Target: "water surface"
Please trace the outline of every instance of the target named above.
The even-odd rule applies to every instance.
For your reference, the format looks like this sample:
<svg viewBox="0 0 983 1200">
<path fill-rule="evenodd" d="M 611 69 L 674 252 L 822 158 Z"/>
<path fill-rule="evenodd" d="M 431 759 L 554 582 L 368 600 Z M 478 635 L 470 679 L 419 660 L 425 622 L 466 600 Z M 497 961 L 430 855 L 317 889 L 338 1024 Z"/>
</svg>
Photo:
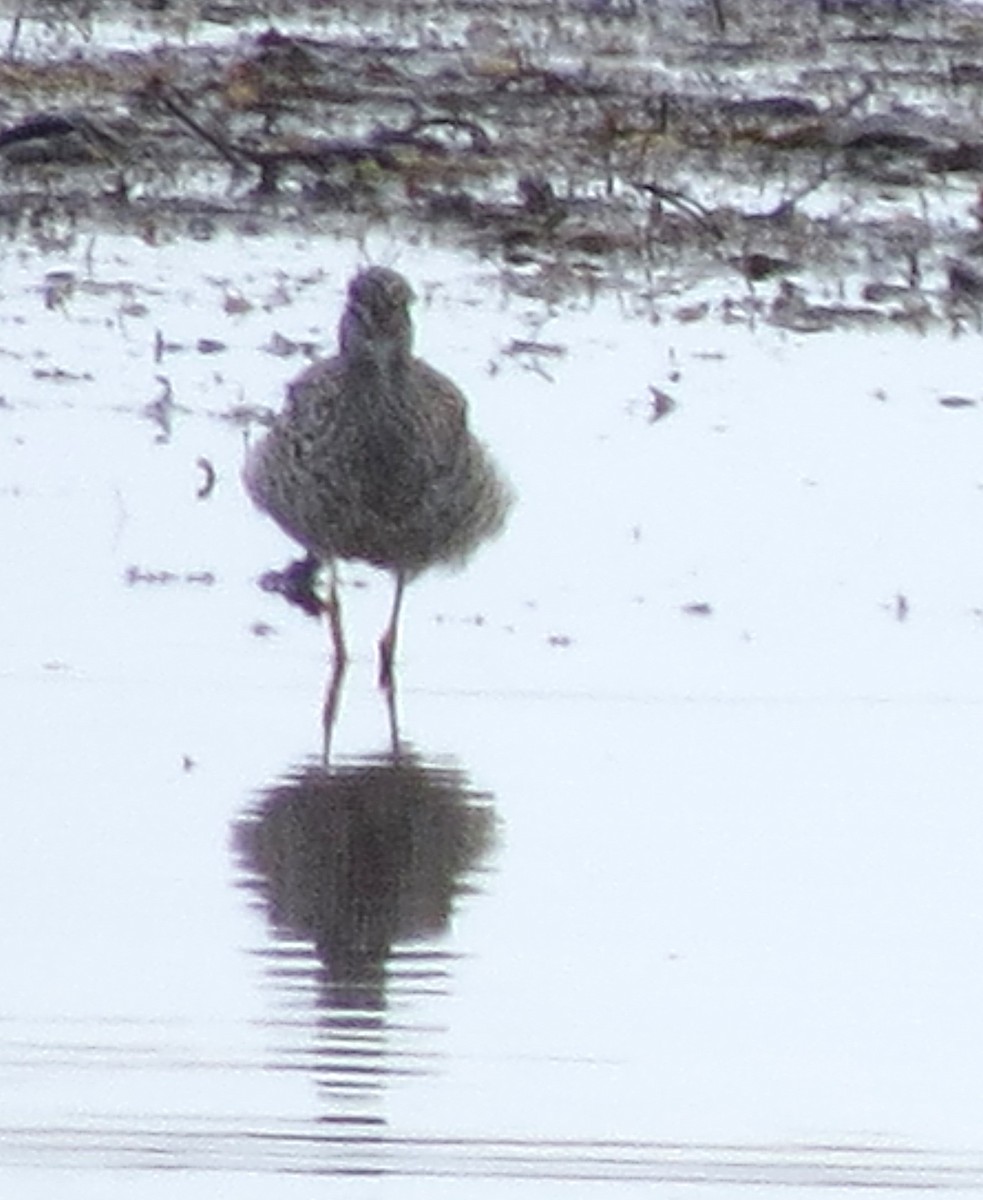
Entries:
<svg viewBox="0 0 983 1200">
<path fill-rule="evenodd" d="M 410 592 L 400 679 L 398 748 L 372 677 L 374 644 L 390 599 L 387 580 L 353 567 L 343 593 L 354 650 L 327 771 L 321 759 L 326 633 L 255 583 L 292 548 L 245 500 L 237 480 L 247 430 L 229 416 L 240 404 L 272 404 L 304 358 L 270 354 L 272 334 L 329 347 L 342 289 L 360 248 L 323 242 L 316 277 L 306 242 L 217 240 L 188 253 L 101 236 L 78 257 L 6 256 L 0 318 L 5 404 L 0 413 L 3 623 L 0 651 L 4 833 L 0 841 L 0 1174 L 19 1195 L 300 1194 L 329 1180 L 353 1193 L 501 1195 L 524 1183 L 538 1196 L 679 1187 L 682 1194 L 977 1191 L 983 1182 L 981 1072 L 981 623 L 979 403 L 947 408 L 945 395 L 980 401 L 976 338 L 844 333 L 813 337 L 757 326 L 641 320 L 606 298 L 554 306 L 503 298 L 486 266 L 392 240 L 371 247 L 421 286 L 420 346 L 470 393 L 475 419 L 523 498 L 507 533 L 462 575 L 427 577 Z M 55 265 L 86 280 L 63 305 L 46 307 L 42 283 Z M 146 316 L 124 315 L 112 279 L 138 279 L 149 297 Z M 671 390 L 677 409 L 652 423 L 648 385 Z M 531 331 L 563 353 L 503 352 Z M 228 286 L 257 301 L 247 313 L 227 311 Z M 215 491 L 200 499 L 203 457 L 216 469 Z"/>
</svg>

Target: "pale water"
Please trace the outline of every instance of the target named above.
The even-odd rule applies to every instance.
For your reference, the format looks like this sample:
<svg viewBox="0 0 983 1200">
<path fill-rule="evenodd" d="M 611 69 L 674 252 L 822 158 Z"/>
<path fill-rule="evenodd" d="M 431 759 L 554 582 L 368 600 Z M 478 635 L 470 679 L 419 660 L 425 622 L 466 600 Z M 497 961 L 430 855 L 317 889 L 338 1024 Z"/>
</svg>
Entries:
<svg viewBox="0 0 983 1200">
<path fill-rule="evenodd" d="M 387 580 L 353 566 L 343 594 L 354 653 L 334 740 L 335 775 L 320 768 L 326 632 L 255 583 L 294 552 L 277 529 L 252 510 L 237 481 L 247 431 L 229 416 L 238 405 L 272 405 L 305 359 L 269 353 L 273 334 L 329 350 L 346 277 L 363 257 L 356 247 L 287 239 L 152 248 L 106 235 L 63 257 L 7 252 L 0 268 L 0 526 L 2 530 L 0 938 L 0 1180 L 16 1196 L 343 1195 L 686 1195 L 978 1192 L 983 1185 L 983 554 L 983 395 L 978 337 L 782 333 L 766 326 L 651 321 L 614 297 L 546 307 L 502 292 L 493 269 L 425 247 L 378 239 L 367 252 L 407 273 L 425 299 L 417 308 L 421 351 L 469 392 L 475 422 L 522 496 L 508 532 L 459 576 L 429 575 L 408 594 L 400 676 L 398 758 L 372 670 L 389 598 Z M 45 273 L 72 271 L 76 287 L 46 308 Z M 649 385 L 671 393 L 677 409 L 652 423 Z M 552 348 L 506 354 L 516 339 Z"/>
</svg>

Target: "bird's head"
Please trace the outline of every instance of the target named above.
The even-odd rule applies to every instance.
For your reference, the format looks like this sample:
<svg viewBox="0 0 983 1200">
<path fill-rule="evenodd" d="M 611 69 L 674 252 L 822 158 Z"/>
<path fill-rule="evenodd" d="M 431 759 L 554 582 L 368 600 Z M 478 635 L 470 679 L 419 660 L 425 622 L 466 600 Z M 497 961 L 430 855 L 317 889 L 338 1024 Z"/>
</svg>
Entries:
<svg viewBox="0 0 983 1200">
<path fill-rule="evenodd" d="M 348 288 L 347 304 L 339 328 L 339 340 L 342 353 L 349 356 L 371 355 L 378 360 L 386 359 L 396 354 L 409 353 L 412 337 L 412 326 L 409 310 L 414 294 L 407 280 L 395 270 L 382 267 L 371 267 L 358 273 L 351 281 Z"/>
</svg>

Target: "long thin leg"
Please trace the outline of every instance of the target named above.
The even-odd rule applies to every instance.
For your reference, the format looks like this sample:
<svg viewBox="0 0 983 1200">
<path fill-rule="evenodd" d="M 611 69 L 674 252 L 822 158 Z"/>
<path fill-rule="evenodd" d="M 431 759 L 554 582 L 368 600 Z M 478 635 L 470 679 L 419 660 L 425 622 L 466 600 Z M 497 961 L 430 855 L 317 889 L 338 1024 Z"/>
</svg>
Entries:
<svg viewBox="0 0 983 1200">
<path fill-rule="evenodd" d="M 394 663 L 399 619 L 405 585 L 405 576 L 403 571 L 396 569 L 395 574 L 395 588 L 393 605 L 389 623 L 379 643 L 379 672 L 378 683 L 380 688 L 391 693 L 394 685 Z"/>
<path fill-rule="evenodd" d="M 324 602 L 324 610 L 327 617 L 332 640 L 335 669 L 343 672 L 348 662 L 341 615 L 341 608 L 337 588 L 336 565 L 332 562 L 328 564 L 329 580 L 328 592 Z"/>
<path fill-rule="evenodd" d="M 345 673 L 345 662 L 335 660 L 331 667 L 326 689 L 322 713 L 323 739 L 323 750 L 322 761 L 325 768 L 329 767 L 333 733 L 337 718 Z"/>
<path fill-rule="evenodd" d="M 399 732 L 399 722 L 396 685 L 394 677 L 385 691 L 385 698 L 389 723 L 390 743 L 390 755 L 393 763 L 397 763 L 400 759 L 402 754 L 402 747 Z"/>
</svg>

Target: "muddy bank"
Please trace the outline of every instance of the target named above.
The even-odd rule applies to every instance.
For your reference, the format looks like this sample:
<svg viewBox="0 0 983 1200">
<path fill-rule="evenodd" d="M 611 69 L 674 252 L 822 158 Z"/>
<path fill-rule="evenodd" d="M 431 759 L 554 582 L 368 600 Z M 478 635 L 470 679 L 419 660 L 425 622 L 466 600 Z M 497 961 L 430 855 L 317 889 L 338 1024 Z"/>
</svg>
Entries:
<svg viewBox="0 0 983 1200">
<path fill-rule="evenodd" d="M 623 285 L 694 304 L 683 319 L 703 316 L 702 302 L 739 319 L 761 312 L 796 329 L 973 318 L 983 290 L 983 236 L 976 192 L 983 156 L 979 125 L 983 14 L 976 6 L 895 0 L 879 4 L 710 1 L 688 5 L 585 0 L 575 3 L 363 3 L 344 6 L 148 2 L 111 6 L 90 3 L 9 5 L 0 32 L 0 228 L 6 237 L 56 249 L 96 228 L 126 229 L 152 243 L 178 237 L 205 240 L 228 226 L 250 236 L 292 227 L 358 238 L 382 222 L 498 261 L 510 286 L 555 298 L 568 290 Z"/>
</svg>

